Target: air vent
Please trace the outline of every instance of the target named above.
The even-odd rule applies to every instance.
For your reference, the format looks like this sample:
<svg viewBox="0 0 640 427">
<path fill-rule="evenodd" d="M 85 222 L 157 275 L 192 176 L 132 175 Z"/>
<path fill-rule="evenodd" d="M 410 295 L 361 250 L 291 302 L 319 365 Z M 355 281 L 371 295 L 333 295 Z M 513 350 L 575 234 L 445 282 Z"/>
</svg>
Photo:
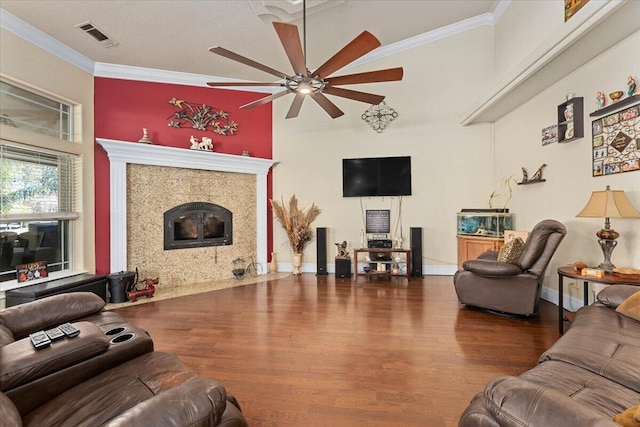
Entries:
<svg viewBox="0 0 640 427">
<path fill-rule="evenodd" d="M 85 22 L 80 24 L 75 25 L 75 27 L 80 29 L 98 41 L 102 46 L 107 48 L 112 47 L 118 44 L 118 42 L 112 39 L 99 29 L 90 21 Z"/>
</svg>

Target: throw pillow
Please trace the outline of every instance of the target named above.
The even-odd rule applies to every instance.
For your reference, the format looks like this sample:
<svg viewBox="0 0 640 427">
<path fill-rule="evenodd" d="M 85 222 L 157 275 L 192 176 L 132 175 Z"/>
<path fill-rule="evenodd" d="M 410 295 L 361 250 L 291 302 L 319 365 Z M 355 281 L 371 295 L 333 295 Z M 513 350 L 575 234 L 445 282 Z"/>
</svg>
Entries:
<svg viewBox="0 0 640 427">
<path fill-rule="evenodd" d="M 499 251 L 497 261 L 505 262 L 515 264 L 519 258 L 523 251 L 524 247 L 524 242 L 520 236 L 511 240 L 501 247 Z"/>
<path fill-rule="evenodd" d="M 613 417 L 613 421 L 625 427 L 640 427 L 640 404 L 629 408 L 620 414 L 618 414 Z"/>
<path fill-rule="evenodd" d="M 636 320 L 640 321 L 640 290 L 627 298 L 616 308 L 616 312 Z"/>
</svg>

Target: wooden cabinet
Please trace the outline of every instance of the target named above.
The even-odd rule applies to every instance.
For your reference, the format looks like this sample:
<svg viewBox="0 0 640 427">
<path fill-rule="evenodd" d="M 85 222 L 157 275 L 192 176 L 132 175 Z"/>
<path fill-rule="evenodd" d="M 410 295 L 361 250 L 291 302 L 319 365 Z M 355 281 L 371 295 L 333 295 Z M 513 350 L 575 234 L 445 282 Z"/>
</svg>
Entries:
<svg viewBox="0 0 640 427">
<path fill-rule="evenodd" d="M 469 259 L 476 259 L 482 253 L 489 250 L 498 251 L 504 243 L 504 238 L 472 236 L 465 236 L 457 235 L 458 245 L 458 268 L 461 269 L 463 262 Z"/>
</svg>

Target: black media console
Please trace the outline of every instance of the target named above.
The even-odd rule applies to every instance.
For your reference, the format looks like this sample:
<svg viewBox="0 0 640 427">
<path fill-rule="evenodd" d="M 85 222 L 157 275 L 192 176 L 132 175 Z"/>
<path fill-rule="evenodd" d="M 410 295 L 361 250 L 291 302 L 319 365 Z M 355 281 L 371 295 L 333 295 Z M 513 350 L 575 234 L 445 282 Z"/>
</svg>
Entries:
<svg viewBox="0 0 640 427">
<path fill-rule="evenodd" d="M 6 291 L 6 306 L 10 307 L 54 295 L 72 292 L 90 292 L 94 293 L 106 301 L 107 277 L 103 275 L 88 274 L 87 273 L 78 275 L 23 287 L 16 289 Z"/>
</svg>

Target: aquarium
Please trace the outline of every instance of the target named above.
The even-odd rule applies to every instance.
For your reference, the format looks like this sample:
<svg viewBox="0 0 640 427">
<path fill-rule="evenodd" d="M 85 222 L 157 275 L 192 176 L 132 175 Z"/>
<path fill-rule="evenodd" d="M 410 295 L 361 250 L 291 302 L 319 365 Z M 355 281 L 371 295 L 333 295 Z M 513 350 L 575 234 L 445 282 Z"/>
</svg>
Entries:
<svg viewBox="0 0 640 427">
<path fill-rule="evenodd" d="M 457 231 L 458 235 L 480 236 L 493 237 L 504 237 L 504 230 L 513 230 L 513 215 L 504 209 L 462 209 L 457 215 Z"/>
</svg>

